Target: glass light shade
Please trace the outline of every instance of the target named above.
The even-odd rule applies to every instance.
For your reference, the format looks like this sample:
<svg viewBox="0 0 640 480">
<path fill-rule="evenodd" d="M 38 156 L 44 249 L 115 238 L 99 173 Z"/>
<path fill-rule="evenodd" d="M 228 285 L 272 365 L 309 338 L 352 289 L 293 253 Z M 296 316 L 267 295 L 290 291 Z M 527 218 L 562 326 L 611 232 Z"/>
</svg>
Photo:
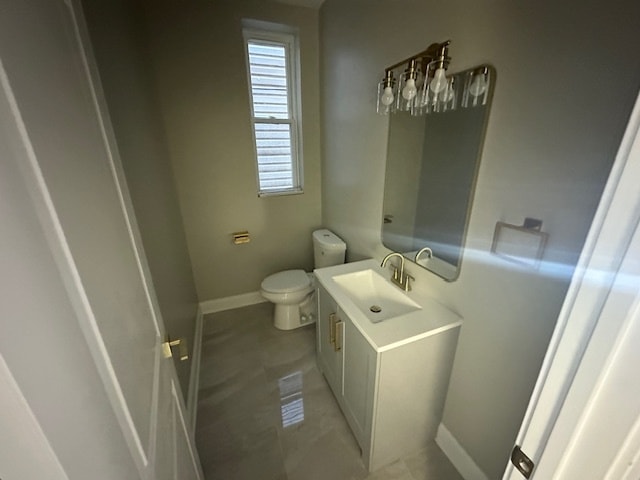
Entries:
<svg viewBox="0 0 640 480">
<path fill-rule="evenodd" d="M 484 73 L 477 73 L 474 77 L 469 88 L 469 92 L 472 96 L 477 97 L 483 94 L 487 87 L 487 82 Z"/>
<path fill-rule="evenodd" d="M 435 70 L 431 68 L 431 64 L 427 67 L 426 76 L 422 86 L 418 103 L 420 110 L 420 114 L 429 114 L 433 112 L 438 102 L 438 93 L 434 92 L 431 86 L 434 80 Z"/>
<path fill-rule="evenodd" d="M 402 111 L 412 111 L 415 107 L 418 96 L 418 92 L 416 84 L 419 78 L 419 72 L 406 70 L 400 77 L 400 80 L 396 94 L 397 100 L 396 109 Z"/>
<path fill-rule="evenodd" d="M 433 77 L 428 77 L 422 86 L 417 107 L 420 115 L 425 114 L 455 110 L 458 103 L 458 90 L 455 76 L 445 77 L 439 92 L 434 92 L 431 87 L 433 81 Z M 435 71 L 432 71 L 432 75 L 435 75 Z"/>
<path fill-rule="evenodd" d="M 465 108 L 473 107 L 486 104 L 489 89 L 489 85 L 491 81 L 489 70 L 484 68 L 470 73 L 466 80 L 463 97 L 462 106 Z"/>
<path fill-rule="evenodd" d="M 448 87 L 445 87 L 440 94 L 439 100 L 443 102 L 444 103 L 446 103 L 452 100 L 454 96 L 454 94 L 453 90 Z"/>
<path fill-rule="evenodd" d="M 447 79 L 446 87 L 441 91 L 438 98 L 439 111 L 446 111 L 455 110 L 457 105 L 457 94 L 455 78 L 453 76 Z"/>
<path fill-rule="evenodd" d="M 377 102 L 377 113 L 382 115 L 386 115 L 393 112 L 395 108 L 393 88 L 392 89 L 393 82 L 388 82 L 383 79 L 378 85 Z"/>
</svg>

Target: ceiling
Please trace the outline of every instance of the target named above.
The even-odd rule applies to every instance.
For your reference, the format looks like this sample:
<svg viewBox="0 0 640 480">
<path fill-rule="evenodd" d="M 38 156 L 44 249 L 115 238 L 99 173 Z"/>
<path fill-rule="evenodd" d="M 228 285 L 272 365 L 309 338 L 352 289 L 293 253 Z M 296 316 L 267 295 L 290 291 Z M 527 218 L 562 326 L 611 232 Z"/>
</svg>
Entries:
<svg viewBox="0 0 640 480">
<path fill-rule="evenodd" d="M 318 9 L 322 4 L 325 0 L 269 0 L 279 3 L 287 4 L 291 5 L 300 6 Z"/>
</svg>

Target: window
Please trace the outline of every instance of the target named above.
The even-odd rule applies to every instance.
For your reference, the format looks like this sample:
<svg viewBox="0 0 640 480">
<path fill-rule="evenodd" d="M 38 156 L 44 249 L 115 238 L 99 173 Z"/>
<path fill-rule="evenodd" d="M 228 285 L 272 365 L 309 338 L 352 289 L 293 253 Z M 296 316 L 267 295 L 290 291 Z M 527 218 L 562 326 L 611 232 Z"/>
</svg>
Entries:
<svg viewBox="0 0 640 480">
<path fill-rule="evenodd" d="M 243 31 L 245 40 L 251 103 L 251 114 L 253 129 L 258 181 L 258 195 L 302 193 L 301 127 L 300 129 L 298 59 L 297 38 L 293 33 L 245 28 Z"/>
</svg>

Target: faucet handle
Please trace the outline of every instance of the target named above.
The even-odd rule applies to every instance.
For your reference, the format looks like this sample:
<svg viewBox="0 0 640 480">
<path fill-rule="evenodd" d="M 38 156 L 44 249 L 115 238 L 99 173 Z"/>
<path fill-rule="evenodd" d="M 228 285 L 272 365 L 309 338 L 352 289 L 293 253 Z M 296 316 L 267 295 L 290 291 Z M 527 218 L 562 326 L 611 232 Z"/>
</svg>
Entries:
<svg viewBox="0 0 640 480">
<path fill-rule="evenodd" d="M 393 278 L 396 280 L 401 280 L 400 275 L 400 271 L 398 267 L 397 266 L 393 266 Z"/>
<path fill-rule="evenodd" d="M 405 274 L 404 282 L 402 282 L 404 287 L 404 290 L 407 291 L 411 291 L 411 281 L 415 281 L 415 278 L 412 276 L 408 274 Z"/>
</svg>

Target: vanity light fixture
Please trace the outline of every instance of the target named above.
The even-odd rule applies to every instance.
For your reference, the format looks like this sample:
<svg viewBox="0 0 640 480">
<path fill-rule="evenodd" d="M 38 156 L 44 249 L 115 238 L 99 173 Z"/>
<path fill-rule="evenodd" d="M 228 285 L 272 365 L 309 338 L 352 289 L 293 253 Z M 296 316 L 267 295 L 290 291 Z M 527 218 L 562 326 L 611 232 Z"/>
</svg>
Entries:
<svg viewBox="0 0 640 480">
<path fill-rule="evenodd" d="M 449 41 L 441 43 L 434 43 L 425 50 L 404 60 L 386 68 L 383 80 L 378 84 L 377 107 L 378 113 L 386 115 L 394 111 L 393 103 L 395 99 L 395 110 L 402 111 L 408 111 L 416 115 L 455 108 L 455 101 L 457 97 L 452 80 L 445 74 L 451 60 L 448 54 Z M 398 73 L 399 80 L 396 89 L 394 72 Z"/>
<path fill-rule="evenodd" d="M 450 62 L 449 52 L 450 40 L 441 43 L 433 43 L 425 50 L 386 68 L 384 77 L 378 85 L 377 113 L 385 115 L 399 111 L 406 111 L 414 115 L 421 115 L 455 110 L 459 103 L 465 109 L 487 104 L 490 84 L 494 81 L 491 71 L 486 65 L 467 72 L 463 75 L 446 75 Z"/>
</svg>

